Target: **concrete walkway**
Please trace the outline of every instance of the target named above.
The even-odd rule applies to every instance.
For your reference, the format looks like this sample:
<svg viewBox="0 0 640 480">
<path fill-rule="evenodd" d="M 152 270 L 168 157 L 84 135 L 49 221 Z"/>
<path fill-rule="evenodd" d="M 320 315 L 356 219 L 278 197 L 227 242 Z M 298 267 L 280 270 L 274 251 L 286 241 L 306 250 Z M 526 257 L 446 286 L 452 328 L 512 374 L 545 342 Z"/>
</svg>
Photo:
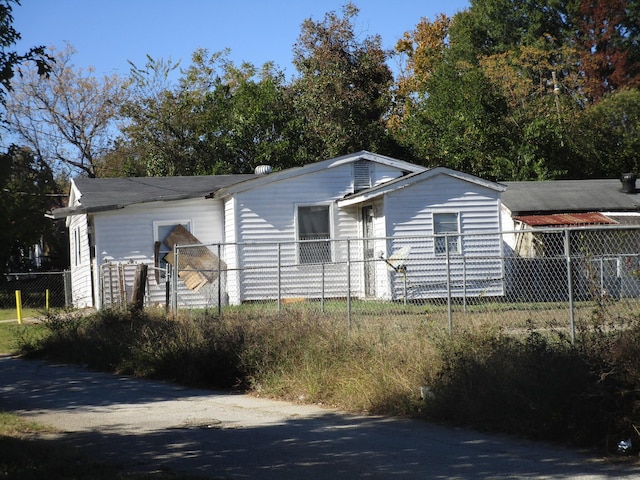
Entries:
<svg viewBox="0 0 640 480">
<path fill-rule="evenodd" d="M 417 421 L 350 415 L 336 410 L 213 391 L 182 388 L 171 384 L 96 373 L 79 367 L 24 360 L 3 355 L 0 359 L 0 410 L 11 411 L 59 429 L 63 440 L 82 447 L 98 459 L 120 465 L 129 470 L 151 472 L 166 468 L 201 475 L 207 478 L 279 480 L 294 479 L 351 479 L 589 479 L 640 478 L 640 466 L 625 464 L 609 464 L 566 449 L 516 439 L 436 426 Z"/>
</svg>

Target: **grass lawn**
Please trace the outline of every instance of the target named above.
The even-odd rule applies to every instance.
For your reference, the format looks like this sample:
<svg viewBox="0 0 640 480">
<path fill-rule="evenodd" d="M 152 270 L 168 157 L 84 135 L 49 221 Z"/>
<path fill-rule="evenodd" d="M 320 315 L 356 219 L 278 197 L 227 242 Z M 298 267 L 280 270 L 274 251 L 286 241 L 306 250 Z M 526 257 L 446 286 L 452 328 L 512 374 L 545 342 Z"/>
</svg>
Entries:
<svg viewBox="0 0 640 480">
<path fill-rule="evenodd" d="M 33 323 L 28 323 L 18 324 L 15 315 L 15 310 L 0 309 L 0 354 L 6 354 L 13 353 L 16 349 L 16 340 L 21 337 L 30 336 L 38 336 L 43 335 L 46 331 L 41 324 Z M 43 317 L 42 312 L 34 309 L 29 309 L 23 312 L 23 318 Z"/>
<path fill-rule="evenodd" d="M 22 327 L 16 323 L 12 322 L 13 323 L 0 323 L 0 354 L 5 354 L 12 353 L 15 349 L 15 340 L 17 335 Z"/>
<path fill-rule="evenodd" d="M 23 308 L 22 311 L 22 315 L 23 319 L 26 318 L 43 317 L 45 313 L 43 309 Z M 10 309 L 0 309 L 0 321 L 7 320 L 17 320 L 17 312 L 15 308 Z"/>
</svg>

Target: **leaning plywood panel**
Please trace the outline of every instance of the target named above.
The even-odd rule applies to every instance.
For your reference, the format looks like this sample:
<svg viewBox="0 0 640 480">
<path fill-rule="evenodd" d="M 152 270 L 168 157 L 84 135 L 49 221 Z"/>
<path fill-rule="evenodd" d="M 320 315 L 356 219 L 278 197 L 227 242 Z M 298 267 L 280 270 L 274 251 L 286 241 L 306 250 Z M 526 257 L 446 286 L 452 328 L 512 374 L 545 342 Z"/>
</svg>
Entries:
<svg viewBox="0 0 640 480">
<path fill-rule="evenodd" d="M 178 269 L 178 273 L 187 287 L 193 290 L 199 290 L 205 283 L 216 281 L 220 270 L 226 269 L 226 264 L 215 255 L 182 225 L 177 225 L 163 242 L 173 250 L 176 245 L 184 247 L 179 249 Z M 173 251 L 165 256 L 165 260 L 176 268 Z"/>
</svg>

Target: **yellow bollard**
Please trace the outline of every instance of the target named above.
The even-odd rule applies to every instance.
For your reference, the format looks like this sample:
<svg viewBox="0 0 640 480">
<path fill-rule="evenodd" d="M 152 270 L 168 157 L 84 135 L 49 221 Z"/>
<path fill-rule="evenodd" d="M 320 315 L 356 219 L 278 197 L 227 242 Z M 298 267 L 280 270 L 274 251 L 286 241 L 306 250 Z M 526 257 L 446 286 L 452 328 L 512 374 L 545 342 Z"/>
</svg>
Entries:
<svg viewBox="0 0 640 480">
<path fill-rule="evenodd" d="M 16 299 L 16 306 L 18 321 L 19 324 L 22 324 L 22 308 L 21 295 L 21 291 L 16 289 L 15 293 Z"/>
<path fill-rule="evenodd" d="M 50 311 L 49 310 L 50 292 L 50 290 L 48 289 L 46 289 L 46 306 L 45 304 L 46 312 Z"/>
</svg>

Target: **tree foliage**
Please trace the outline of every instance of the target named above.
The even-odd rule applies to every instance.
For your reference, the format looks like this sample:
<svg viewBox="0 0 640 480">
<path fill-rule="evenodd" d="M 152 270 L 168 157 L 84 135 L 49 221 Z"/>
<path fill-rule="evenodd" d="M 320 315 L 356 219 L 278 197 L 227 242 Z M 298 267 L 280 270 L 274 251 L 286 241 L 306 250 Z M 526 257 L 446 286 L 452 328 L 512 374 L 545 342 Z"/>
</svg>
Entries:
<svg viewBox="0 0 640 480">
<path fill-rule="evenodd" d="M 328 12 L 322 21 L 304 20 L 302 31 L 293 49 L 294 57 L 293 62 L 300 76 L 292 84 L 295 111 L 299 121 L 298 129 L 302 138 L 297 155 L 299 159 L 305 163 L 364 149 L 384 151 L 390 147 L 385 126 L 385 117 L 390 109 L 390 91 L 393 81 L 392 73 L 386 63 L 387 52 L 382 49 L 380 36 L 368 36 L 360 40 L 356 34 L 354 21 L 359 11 L 355 5 L 348 3 L 343 8 L 341 17 L 335 12 Z"/>
<path fill-rule="evenodd" d="M 68 45 L 63 51 L 53 51 L 54 62 L 47 78 L 43 78 L 33 69 L 27 66 L 19 68 L 20 75 L 12 83 L 12 94 L 8 97 L 6 106 L 9 129 L 22 144 L 30 148 L 59 174 L 66 176 L 79 174 L 94 177 L 102 159 L 112 147 L 116 132 L 115 123 L 119 107 L 125 100 L 127 93 L 125 81 L 117 75 L 95 77 L 92 70 L 85 72 L 73 66 L 71 58 L 75 50 Z"/>
<path fill-rule="evenodd" d="M 428 157 L 427 164 L 439 163 L 498 180 L 516 180 L 595 176 L 620 176 L 620 168 L 634 166 L 627 149 L 634 144 L 633 110 L 621 108 L 623 100 L 633 103 L 640 65 L 638 27 L 639 4 L 637 0 L 592 1 L 584 0 L 471 0 L 471 7 L 449 19 L 440 16 L 433 22 L 424 19 L 396 45 L 396 52 L 408 57 L 410 77 L 402 77 L 399 114 L 391 119 L 394 134 L 414 155 Z M 598 115 L 608 120 L 597 123 Z"/>
<path fill-rule="evenodd" d="M 51 194 L 57 193 L 58 189 L 51 170 L 45 162 L 28 149 L 12 146 L 0 157 L 0 183 L 2 187 L 0 198 L 0 221 L 3 226 L 0 233 L 0 272 L 13 271 L 21 271 L 25 268 L 24 262 L 28 257 L 29 249 L 45 237 L 49 240 L 54 236 L 54 225 L 45 218 L 45 214 L 55 203 Z"/>
<path fill-rule="evenodd" d="M 147 88 L 165 83 L 161 80 L 175 69 L 166 62 L 149 58 L 144 68 L 133 67 L 133 83 L 137 91 L 122 109 L 128 124 L 123 130 L 131 156 L 144 164 L 143 171 L 148 175 L 177 175 L 249 173 L 258 165 L 264 163 L 286 166 L 293 158 L 289 126 L 292 117 L 291 104 L 285 88 L 283 75 L 268 63 L 259 70 L 249 63 L 238 66 L 227 60 L 228 51 L 211 53 L 204 49 L 194 51 L 191 65 L 182 71 L 177 85 L 169 88 Z"/>
<path fill-rule="evenodd" d="M 305 19 L 292 53 L 295 73 L 289 81 L 270 61 L 261 66 L 230 62 L 228 49 L 212 53 L 203 47 L 195 51 L 188 66 L 149 57 L 145 66 L 133 66 L 125 88 L 123 79 L 107 77 L 99 80 L 71 68 L 69 51 L 61 55 L 48 81 L 39 82 L 34 70 L 24 70 L 25 77 L 17 82 L 10 111 L 18 114 L 10 119 L 25 144 L 59 171 L 59 165 L 88 176 L 232 174 L 252 172 L 258 164 L 271 164 L 276 170 L 365 149 L 432 166 L 443 165 L 495 180 L 515 180 L 615 176 L 638 167 L 634 154 L 637 127 L 633 110 L 640 81 L 640 0 L 470 0 L 469 8 L 451 17 L 419 18 L 414 30 L 405 32 L 394 49 L 401 68 L 395 79 L 387 63 L 392 53 L 384 50 L 379 35 L 366 36 L 357 31 L 358 7 L 347 2 L 339 12 L 327 12 L 321 20 Z M 116 117 L 122 129 L 113 128 Z"/>
<path fill-rule="evenodd" d="M 39 76 L 46 76 L 50 72 L 52 59 L 45 51 L 45 46 L 32 47 L 26 53 L 19 53 L 11 49 L 21 37 L 20 33 L 16 31 L 13 25 L 13 5 L 20 6 L 20 0 L 0 0 L 0 104 L 5 104 L 7 94 L 12 90 L 12 82 L 18 66 L 28 63 L 33 63 Z"/>
</svg>

